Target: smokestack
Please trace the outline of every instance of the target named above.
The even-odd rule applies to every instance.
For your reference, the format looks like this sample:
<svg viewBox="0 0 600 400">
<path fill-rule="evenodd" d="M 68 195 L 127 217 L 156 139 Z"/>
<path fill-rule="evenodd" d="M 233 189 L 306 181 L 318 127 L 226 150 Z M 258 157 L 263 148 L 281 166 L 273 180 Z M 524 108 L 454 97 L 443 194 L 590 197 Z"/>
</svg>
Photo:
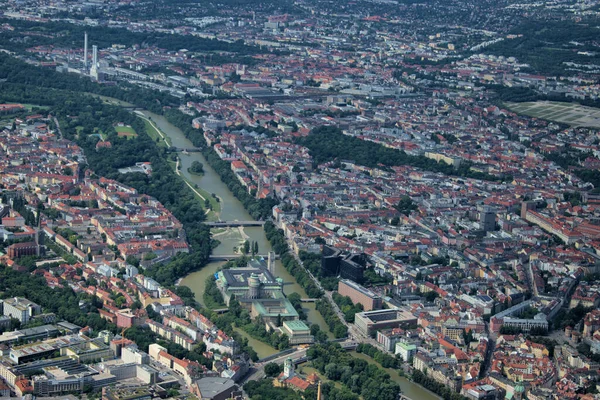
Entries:
<svg viewBox="0 0 600 400">
<path fill-rule="evenodd" d="M 84 68 L 87 69 L 88 67 L 88 35 L 86 31 L 84 34 Z"/>
<path fill-rule="evenodd" d="M 93 53 L 92 68 L 97 68 L 98 66 L 98 50 L 97 45 L 93 45 Z"/>
</svg>

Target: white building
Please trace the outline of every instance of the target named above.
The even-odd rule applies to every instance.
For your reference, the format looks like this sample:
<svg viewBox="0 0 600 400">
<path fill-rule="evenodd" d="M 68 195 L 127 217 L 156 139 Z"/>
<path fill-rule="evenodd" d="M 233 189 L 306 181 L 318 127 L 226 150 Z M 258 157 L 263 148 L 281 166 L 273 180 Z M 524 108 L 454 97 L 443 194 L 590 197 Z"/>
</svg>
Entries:
<svg viewBox="0 0 600 400">
<path fill-rule="evenodd" d="M 3 315 L 14 318 L 18 319 L 21 323 L 23 325 L 29 322 L 30 318 L 35 315 L 41 314 L 42 310 L 40 306 L 24 298 L 18 297 L 8 298 L 3 301 Z"/>
<path fill-rule="evenodd" d="M 400 342 L 396 343 L 395 352 L 395 354 L 399 354 L 405 362 L 409 360 L 416 354 L 417 348 L 414 344 L 410 344 L 405 342 Z"/>
</svg>

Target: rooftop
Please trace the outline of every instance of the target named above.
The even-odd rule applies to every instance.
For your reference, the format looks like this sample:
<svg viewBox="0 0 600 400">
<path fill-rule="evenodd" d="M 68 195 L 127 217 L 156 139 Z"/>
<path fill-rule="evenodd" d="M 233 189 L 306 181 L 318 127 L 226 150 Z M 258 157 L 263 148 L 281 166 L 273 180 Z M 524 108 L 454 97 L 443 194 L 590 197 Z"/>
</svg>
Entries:
<svg viewBox="0 0 600 400">
<path fill-rule="evenodd" d="M 293 332 L 298 331 L 304 331 L 309 330 L 309 328 L 303 321 L 297 320 L 293 320 L 291 321 L 284 321 L 283 324 L 286 328 Z"/>
</svg>

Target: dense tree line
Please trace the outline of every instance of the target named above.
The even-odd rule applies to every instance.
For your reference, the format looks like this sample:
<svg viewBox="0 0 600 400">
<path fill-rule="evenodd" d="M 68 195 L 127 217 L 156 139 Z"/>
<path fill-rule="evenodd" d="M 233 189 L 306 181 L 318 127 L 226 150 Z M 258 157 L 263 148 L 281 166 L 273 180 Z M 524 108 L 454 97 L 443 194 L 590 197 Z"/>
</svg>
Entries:
<svg viewBox="0 0 600 400">
<path fill-rule="evenodd" d="M 321 261 L 322 255 L 320 254 L 312 253 L 301 250 L 299 253 L 299 257 L 303 264 L 320 282 L 323 288 L 328 291 L 337 290 L 339 281 L 338 277 L 325 276 L 321 268 Z"/>
<path fill-rule="evenodd" d="M 241 185 L 239 181 L 231 169 L 231 165 L 229 162 L 222 160 L 212 148 L 205 148 L 202 153 L 211 167 L 218 173 L 222 181 L 226 184 L 228 188 L 233 194 L 243 205 L 250 215 L 255 219 L 264 220 L 270 217 L 272 212 L 272 208 L 279 203 L 275 198 L 257 199 L 249 193 L 245 187 Z"/>
<path fill-rule="evenodd" d="M 185 114 L 174 108 L 166 108 L 163 112 L 163 116 L 172 124 L 181 130 L 186 138 L 191 141 L 194 146 L 200 148 L 205 148 L 206 144 L 203 135 L 203 130 L 193 128 L 193 117 L 187 114 Z"/>
<path fill-rule="evenodd" d="M 266 221 L 264 227 L 267 238 L 270 242 L 275 252 L 281 256 L 282 265 L 296 280 L 305 291 L 310 298 L 318 298 L 322 296 L 322 292 L 313 281 L 310 276 L 306 271 L 290 253 L 283 231 L 279 229 L 270 221 Z"/>
<path fill-rule="evenodd" d="M 44 23 L 21 20 L 11 20 L 11 25 L 17 29 L 13 31 L 7 31 L 2 36 L 0 43 L 3 48 L 14 51 L 19 51 L 34 45 L 50 45 L 71 48 L 83 48 L 84 31 L 88 33 L 91 42 L 101 49 L 110 47 L 114 44 L 119 44 L 129 47 L 136 45 L 141 45 L 147 47 L 154 46 L 165 50 L 176 51 L 186 49 L 192 52 L 228 52 L 246 55 L 256 54 L 260 52 L 259 48 L 246 45 L 240 40 L 233 42 L 227 42 L 214 39 L 208 39 L 190 35 L 183 35 L 154 32 L 148 33 L 134 32 L 121 28 L 110 28 L 103 26 L 77 25 L 65 22 L 50 22 Z M 23 31 L 40 33 L 37 35 L 31 35 L 28 41 L 18 40 L 23 38 Z"/>
<path fill-rule="evenodd" d="M 291 304 L 292 304 L 299 315 L 300 320 L 306 320 L 307 316 L 303 308 L 301 298 L 302 298 L 300 294 L 295 292 L 291 293 L 287 296 L 287 297 Z"/>
<path fill-rule="evenodd" d="M 349 354 L 337 343 L 330 343 L 326 344 L 318 344 L 310 348 L 307 352 L 307 357 L 310 361 L 312 365 L 329 379 L 333 381 L 340 382 L 354 393 L 361 396 L 365 400 L 396 400 L 400 392 L 400 388 L 398 384 L 390 380 L 390 375 L 380 368 L 361 359 L 354 358 Z"/>
<path fill-rule="evenodd" d="M 288 245 L 282 230 L 278 229 L 272 221 L 265 221 L 264 228 L 265 234 L 267 238 L 271 244 L 273 250 L 276 254 L 281 255 L 287 253 L 289 249 Z"/>
<path fill-rule="evenodd" d="M 341 321 L 335 312 L 332 305 L 325 299 L 321 299 L 316 302 L 316 310 L 320 312 L 324 319 L 327 323 L 330 330 L 336 338 L 342 338 L 347 337 L 347 328 Z"/>
<path fill-rule="evenodd" d="M 568 326 L 573 327 L 580 322 L 583 317 L 588 313 L 593 310 L 593 307 L 585 307 L 580 303 L 575 307 L 567 311 L 563 310 L 560 310 L 553 319 L 553 324 L 555 328 L 563 329 Z"/>
<path fill-rule="evenodd" d="M 546 19 L 537 20 L 530 18 L 525 22 L 514 28 L 513 32 L 524 36 L 513 39 L 498 42 L 486 48 L 486 53 L 491 54 L 516 57 L 521 62 L 529 64 L 534 71 L 550 75 L 568 75 L 576 73 L 576 71 L 569 71 L 563 62 L 573 62 L 581 64 L 600 64 L 600 57 L 596 51 L 593 43 L 597 38 L 597 33 L 591 27 L 589 22 L 596 25 L 595 21 L 576 21 L 564 20 L 550 21 Z M 576 47 L 578 51 L 574 51 L 575 45 L 569 42 L 577 42 L 582 44 Z M 586 51 L 590 53 L 578 54 Z"/>
<path fill-rule="evenodd" d="M 68 73 L 60 73 L 50 68 L 37 67 L 26 63 L 1 52 L 0 57 L 0 101 L 5 102 L 19 102 L 43 105 L 49 105 L 60 108 L 62 104 L 56 102 L 56 96 L 62 96 L 66 107 L 70 107 L 73 102 L 77 103 L 79 99 L 88 96 L 82 93 L 89 93 L 111 97 L 143 107 L 153 112 L 161 114 L 164 106 L 178 106 L 180 100 L 168 94 L 141 88 L 123 81 L 117 86 L 100 85 L 86 77 Z"/>
<path fill-rule="evenodd" d="M 281 257 L 282 264 L 287 271 L 291 274 L 305 291 L 307 295 L 311 298 L 319 298 L 323 295 L 321 291 L 314 282 L 310 276 L 306 271 L 291 254 L 287 253 Z"/>
<path fill-rule="evenodd" d="M 212 309 L 216 309 L 226 307 L 223 297 L 216 284 L 215 277 L 212 275 L 206 279 L 205 283 L 205 287 L 203 297 L 204 304 L 206 308 Z"/>
<path fill-rule="evenodd" d="M 420 371 L 414 368 L 412 375 L 412 380 L 416 383 L 433 392 L 440 396 L 445 400 L 467 400 L 467 398 L 453 391 L 448 387 L 434 380 L 433 378 L 429 377 Z"/>
<path fill-rule="evenodd" d="M 64 138 L 75 141 L 84 150 L 90 167 L 97 175 L 117 180 L 155 198 L 168 208 L 184 226 L 186 237 L 192 248 L 191 254 L 180 254 L 167 265 L 157 264 L 147 269 L 145 273 L 164 285 L 172 285 L 177 279 L 206 264 L 212 248 L 209 229 L 204 223 L 204 211 L 194 194 L 176 174 L 166 160 L 165 150 L 158 147 L 145 132 L 145 126 L 139 118 L 119 107 L 106 104 L 93 97 L 75 92 L 90 92 L 108 95 L 124 100 L 134 100 L 137 104 L 162 112 L 154 106 L 168 100 L 160 94 L 128 87 L 123 88 L 113 87 L 109 94 L 99 85 L 78 77 L 28 65 L 5 55 L 0 55 L 0 79 L 5 78 L 5 82 L 0 83 L 0 93 L 3 101 L 36 102 L 31 96 L 41 95 L 53 114 L 59 119 Z M 139 161 L 151 161 L 153 171 L 151 175 L 136 173 L 123 175 L 118 172 L 119 168 L 130 166 Z M 113 126 L 119 121 L 132 126 L 139 134 L 133 138 L 119 137 Z M 112 147 L 96 149 L 96 144 L 100 139 L 100 135 L 111 143 Z M 191 123 L 189 119 L 182 117 L 177 119 L 175 113 L 169 113 L 169 117 L 180 125 Z M 128 98 L 133 94 L 135 99 Z"/>
<path fill-rule="evenodd" d="M 341 295 L 337 292 L 333 292 L 332 299 L 337 304 L 344 316 L 345 321 L 349 323 L 354 323 L 355 318 L 355 314 L 364 311 L 363 305 L 359 303 L 355 305 L 350 298 L 351 297 Z"/>
<path fill-rule="evenodd" d="M 386 168 L 407 165 L 428 171 L 470 178 L 495 181 L 499 178 L 489 174 L 470 170 L 472 164 L 464 160 L 457 169 L 443 161 L 437 162 L 424 156 L 417 156 L 409 155 L 403 151 L 386 147 L 380 144 L 345 135 L 337 127 L 327 126 L 314 128 L 308 136 L 297 138 L 297 143 L 308 148 L 316 165 L 335 160 L 350 160 L 357 164 L 371 168 Z"/>
<path fill-rule="evenodd" d="M 278 387 L 274 387 L 270 379 L 265 379 L 263 380 L 251 380 L 244 385 L 244 390 L 252 400 L 271 400 L 275 399 L 288 400 L 302 400 L 304 396 L 290 388 Z"/>
<path fill-rule="evenodd" d="M 101 304 L 96 298 L 83 293 L 77 294 L 63 281 L 64 287 L 51 288 L 47 286 L 45 280 L 40 276 L 17 272 L 5 266 L 0 266 L 0 297 L 4 298 L 11 297 L 24 297 L 42 306 L 44 311 L 54 313 L 60 318 L 82 327 L 89 326 L 96 332 L 107 329 L 116 333 L 117 327 L 103 319 L 97 311 Z M 80 301 L 84 302 L 86 306 L 80 307 Z"/>
<path fill-rule="evenodd" d="M 380 350 L 374 346 L 370 344 L 366 343 L 360 343 L 357 347 L 356 351 L 367 355 L 383 366 L 385 368 L 400 368 L 402 364 L 402 360 Z"/>
</svg>

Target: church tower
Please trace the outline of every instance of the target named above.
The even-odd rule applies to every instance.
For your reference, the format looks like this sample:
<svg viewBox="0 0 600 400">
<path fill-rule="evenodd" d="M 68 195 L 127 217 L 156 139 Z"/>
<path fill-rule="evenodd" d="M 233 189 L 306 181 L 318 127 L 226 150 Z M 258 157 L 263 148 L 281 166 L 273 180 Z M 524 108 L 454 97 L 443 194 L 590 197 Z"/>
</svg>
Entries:
<svg viewBox="0 0 600 400">
<path fill-rule="evenodd" d="M 294 366 L 293 362 L 291 358 L 287 358 L 284 363 L 284 373 L 283 377 L 286 379 L 288 379 L 294 376 Z"/>
</svg>

